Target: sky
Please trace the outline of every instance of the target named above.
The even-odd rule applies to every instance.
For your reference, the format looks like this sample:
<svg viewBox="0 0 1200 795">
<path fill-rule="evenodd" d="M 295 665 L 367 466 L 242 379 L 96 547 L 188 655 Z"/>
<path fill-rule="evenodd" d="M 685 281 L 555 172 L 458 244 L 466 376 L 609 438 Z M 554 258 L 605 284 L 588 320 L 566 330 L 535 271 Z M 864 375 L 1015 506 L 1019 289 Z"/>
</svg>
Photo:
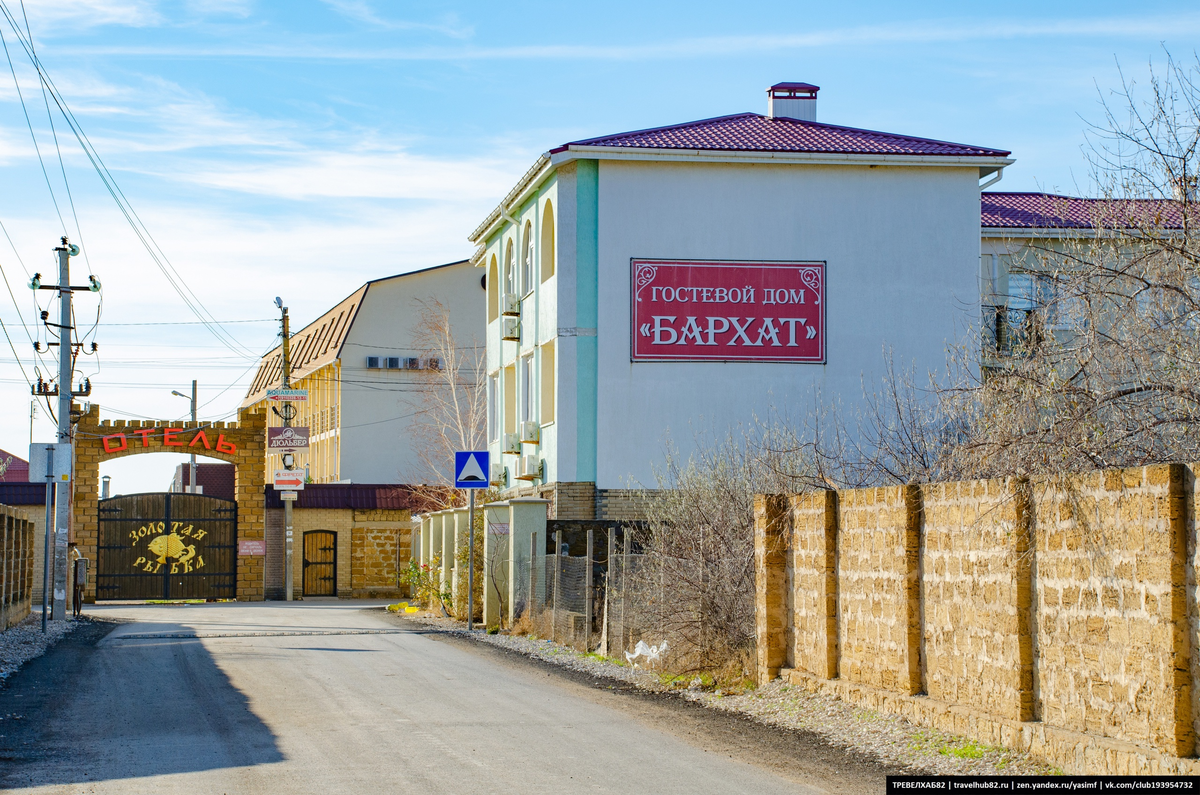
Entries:
<svg viewBox="0 0 1200 795">
<path fill-rule="evenodd" d="M 57 111 L 50 115 L 37 76 L 8 19 L 0 17 L 8 58 L 0 62 L 0 224 L 0 267 L 13 292 L 0 291 L 0 317 L 13 343 L 0 338 L 0 448 L 24 457 L 30 438 L 52 440 L 54 428 L 43 405 L 31 422 L 29 380 L 57 369 L 34 354 L 29 338 L 45 340 L 38 309 L 58 310 L 24 285 L 33 272 L 54 273 L 53 247 L 64 233 L 84 249 L 72 262 L 75 284 L 95 274 L 104 291 L 77 294 L 76 320 L 99 346 L 97 355 L 81 357 L 77 379 L 88 377 L 106 418 L 186 418 L 189 401 L 171 395 L 199 381 L 200 419 L 231 419 L 258 359 L 278 338 L 276 295 L 285 299 L 297 330 L 369 279 L 466 258 L 473 252 L 467 236 L 541 153 L 565 141 L 766 108 L 765 88 L 778 81 L 806 81 L 820 86 L 817 120 L 1011 150 L 1017 161 L 992 190 L 1091 191 L 1084 132 L 1104 120 L 1102 103 L 1127 80 L 1143 91 L 1152 65 L 1194 58 L 1200 15 L 1194 2 L 1119 2 L 897 3 L 724 2 L 492 3 L 357 0 L 24 0 L 0 0 L 24 34 L 27 24 L 37 56 L 137 216 L 200 306 L 224 325 L 225 344 L 201 324 L 130 227 Z M 104 466 L 119 493 L 165 489 L 177 458 L 164 455 L 131 457 Z"/>
</svg>

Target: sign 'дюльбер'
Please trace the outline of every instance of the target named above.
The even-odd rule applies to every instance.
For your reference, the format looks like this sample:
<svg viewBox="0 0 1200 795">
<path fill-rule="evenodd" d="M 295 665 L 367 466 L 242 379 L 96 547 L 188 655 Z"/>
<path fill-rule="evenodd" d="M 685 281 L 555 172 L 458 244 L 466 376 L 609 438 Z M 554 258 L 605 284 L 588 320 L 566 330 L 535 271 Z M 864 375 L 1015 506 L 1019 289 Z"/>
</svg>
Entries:
<svg viewBox="0 0 1200 795">
<path fill-rule="evenodd" d="M 823 363 L 825 359 L 824 310 L 824 262 L 769 262 L 650 260 L 631 260 L 632 294 L 631 360 L 636 361 L 743 361 Z"/>
</svg>

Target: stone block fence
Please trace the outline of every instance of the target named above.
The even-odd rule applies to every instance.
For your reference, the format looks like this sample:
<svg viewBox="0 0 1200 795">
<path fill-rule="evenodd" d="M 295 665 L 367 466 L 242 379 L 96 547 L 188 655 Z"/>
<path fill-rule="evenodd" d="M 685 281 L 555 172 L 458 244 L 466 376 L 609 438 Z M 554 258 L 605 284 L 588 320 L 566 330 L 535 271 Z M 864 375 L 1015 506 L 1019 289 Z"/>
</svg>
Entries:
<svg viewBox="0 0 1200 795">
<path fill-rule="evenodd" d="M 17 624 L 30 613 L 34 571 L 34 524 L 23 508 L 0 505 L 0 632 Z"/>
<path fill-rule="evenodd" d="M 757 664 L 760 684 L 781 676 L 793 684 L 985 743 L 1031 752 L 1070 773 L 1149 774 L 1200 774 L 1196 738 L 1200 723 L 1200 610 L 1197 603 L 1196 465 L 1169 464 L 1032 480 L 1018 478 L 781 495 L 759 495 L 755 500 Z"/>
</svg>

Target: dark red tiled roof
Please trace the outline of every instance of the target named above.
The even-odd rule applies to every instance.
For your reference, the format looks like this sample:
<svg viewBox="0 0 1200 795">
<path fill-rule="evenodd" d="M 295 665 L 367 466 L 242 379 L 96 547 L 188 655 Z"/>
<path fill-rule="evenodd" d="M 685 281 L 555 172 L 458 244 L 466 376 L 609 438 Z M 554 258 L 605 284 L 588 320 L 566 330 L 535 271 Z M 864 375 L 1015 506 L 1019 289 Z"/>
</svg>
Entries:
<svg viewBox="0 0 1200 795">
<path fill-rule="evenodd" d="M 7 467 L 4 472 L 0 476 L 0 482 L 29 482 L 29 463 L 24 459 L 0 449 L 0 466 L 3 466 L 7 461 Z"/>
<path fill-rule="evenodd" d="M 1115 200 L 1074 197 L 1043 193 L 1023 192 L 986 192 L 981 194 L 981 226 L 997 228 L 1029 228 L 1090 229 L 1100 226 L 1107 228 L 1134 228 L 1151 226 L 1170 229 L 1182 227 L 1182 204 L 1169 200 Z"/>
<path fill-rule="evenodd" d="M 46 485 L 42 483 L 34 483 L 6 482 L 0 484 L 0 505 L 18 506 L 37 505 L 44 505 L 46 497 Z"/>
<path fill-rule="evenodd" d="M 1007 157 L 1009 151 L 786 118 L 772 118 L 754 113 L 744 113 L 651 129 L 616 134 L 572 142 L 555 149 L 551 153 L 563 152 L 574 146 L 704 150 L 886 155 Z"/>
<path fill-rule="evenodd" d="M 299 491 L 297 500 L 293 504 L 295 508 L 357 509 L 361 510 L 380 509 L 412 509 L 418 501 L 409 486 L 392 484 L 306 484 L 305 488 Z M 283 508 L 283 503 L 273 486 L 266 486 L 266 508 Z"/>
</svg>

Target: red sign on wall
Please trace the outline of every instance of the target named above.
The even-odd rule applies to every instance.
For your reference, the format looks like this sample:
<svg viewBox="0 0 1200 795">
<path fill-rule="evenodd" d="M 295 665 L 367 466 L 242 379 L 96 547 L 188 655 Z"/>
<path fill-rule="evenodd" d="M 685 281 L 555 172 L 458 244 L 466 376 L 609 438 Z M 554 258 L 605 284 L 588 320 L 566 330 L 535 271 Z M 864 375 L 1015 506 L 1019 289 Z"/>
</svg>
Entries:
<svg viewBox="0 0 1200 795">
<path fill-rule="evenodd" d="M 745 361 L 823 363 L 825 359 L 824 313 L 824 262 L 766 262 L 647 260 L 632 259 L 632 361 Z"/>
</svg>

